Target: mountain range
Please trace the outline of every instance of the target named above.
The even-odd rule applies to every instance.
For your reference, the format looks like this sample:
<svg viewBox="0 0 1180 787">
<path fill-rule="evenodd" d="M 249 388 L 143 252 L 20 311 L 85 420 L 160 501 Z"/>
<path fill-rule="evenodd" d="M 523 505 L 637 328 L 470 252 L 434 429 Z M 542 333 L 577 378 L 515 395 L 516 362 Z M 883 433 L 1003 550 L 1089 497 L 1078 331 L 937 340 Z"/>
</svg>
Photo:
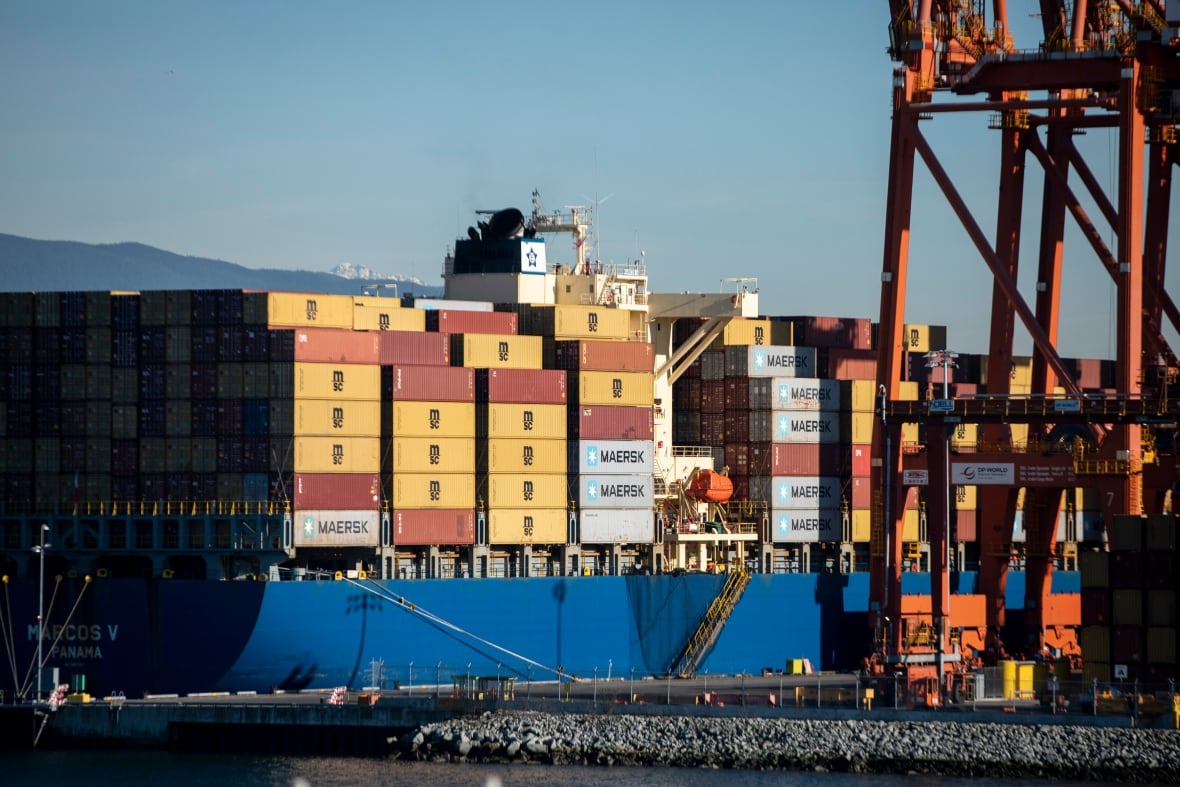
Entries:
<svg viewBox="0 0 1180 787">
<path fill-rule="evenodd" d="M 0 233 L 0 292 L 24 292 L 117 290 L 122 291 L 218 289 L 243 289 L 360 295 L 374 285 L 396 285 L 397 295 L 413 294 L 422 297 L 442 297 L 442 286 L 430 286 L 418 279 L 402 276 L 384 276 L 364 267 L 345 263 L 328 272 L 249 268 L 227 261 L 181 255 L 138 243 L 92 244 L 69 241 L 46 241 Z"/>
</svg>

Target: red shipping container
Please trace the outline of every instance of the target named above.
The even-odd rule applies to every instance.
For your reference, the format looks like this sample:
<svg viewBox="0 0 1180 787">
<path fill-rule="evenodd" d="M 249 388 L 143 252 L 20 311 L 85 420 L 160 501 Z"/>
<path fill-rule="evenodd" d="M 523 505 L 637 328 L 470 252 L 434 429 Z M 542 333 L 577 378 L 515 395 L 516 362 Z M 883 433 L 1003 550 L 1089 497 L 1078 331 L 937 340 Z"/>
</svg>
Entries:
<svg viewBox="0 0 1180 787">
<path fill-rule="evenodd" d="M 465 367 L 404 365 L 391 366 L 387 387 L 391 398 L 396 401 L 446 401 L 473 402 L 475 398 L 475 380 L 474 369 Z"/>
<path fill-rule="evenodd" d="M 505 334 L 514 335 L 518 333 L 519 318 L 517 312 L 477 311 L 447 309 L 427 310 L 425 317 L 426 331 L 456 334 Z"/>
<path fill-rule="evenodd" d="M 977 541 L 978 532 L 977 523 L 977 511 L 973 509 L 969 510 L 956 510 L 955 514 L 956 524 L 956 528 L 954 539 L 959 542 L 973 543 Z"/>
<path fill-rule="evenodd" d="M 850 493 L 852 508 L 866 509 L 871 508 L 872 502 L 872 487 L 870 478 L 866 476 L 852 476 L 850 480 Z"/>
<path fill-rule="evenodd" d="M 955 382 L 950 385 L 950 390 L 952 397 L 965 397 L 978 395 L 980 387 L 978 383 Z"/>
<path fill-rule="evenodd" d="M 848 463 L 846 459 L 847 447 L 839 444 L 775 443 L 771 445 L 770 474 L 775 476 L 788 475 L 841 475 L 845 473 Z"/>
<path fill-rule="evenodd" d="M 373 364 L 379 363 L 381 358 L 381 332 L 373 331 L 356 331 L 333 328 L 301 328 L 294 331 L 294 361 L 306 362 L 352 363 Z"/>
<path fill-rule="evenodd" d="M 768 442 L 749 442 L 748 447 L 748 473 L 751 475 L 764 476 L 768 477 L 773 475 L 771 466 L 772 456 L 772 444 Z"/>
<path fill-rule="evenodd" d="M 741 442 L 748 442 L 750 438 L 750 410 L 726 410 L 724 414 L 724 422 L 723 433 L 724 441 Z"/>
<path fill-rule="evenodd" d="M 872 461 L 871 454 L 871 446 L 867 444 L 851 444 L 850 449 L 850 461 L 849 465 L 851 473 L 856 476 L 869 476 L 871 472 Z"/>
<path fill-rule="evenodd" d="M 653 410 L 647 407 L 605 406 L 584 405 L 569 408 L 569 432 L 568 439 L 596 439 L 653 440 Z"/>
<path fill-rule="evenodd" d="M 381 479 L 379 474 L 355 473 L 295 473 L 293 477 L 293 503 L 296 510 L 353 510 L 372 509 L 380 504 L 381 492 Z"/>
<path fill-rule="evenodd" d="M 749 443 L 740 442 L 738 443 L 726 443 L 724 449 L 724 458 L 725 464 L 729 469 L 731 475 L 738 474 L 744 475 L 749 474 Z"/>
<path fill-rule="evenodd" d="M 567 371 L 559 369 L 477 369 L 475 374 L 476 396 L 479 401 L 493 403 L 567 404 Z M 494 312 L 501 315 L 507 312 Z"/>
<path fill-rule="evenodd" d="M 800 316 L 791 318 L 795 346 L 859 349 L 870 349 L 872 345 L 872 321 L 868 318 L 850 318 L 819 316 Z"/>
<path fill-rule="evenodd" d="M 725 396 L 726 380 L 709 380 L 700 382 L 700 411 L 704 413 L 723 413 L 725 409 Z"/>
<path fill-rule="evenodd" d="M 457 545 L 469 545 L 474 543 L 474 514 L 472 509 L 397 509 L 392 512 L 391 524 L 393 545 L 402 546 Z"/>
<path fill-rule="evenodd" d="M 863 379 L 870 380 L 876 380 L 876 352 L 871 350 L 836 348 L 827 348 L 826 376 L 834 379 L 847 380 Z"/>
<path fill-rule="evenodd" d="M 592 340 L 562 340 L 554 342 L 554 364 L 555 368 L 573 371 L 625 371 L 652 372 L 654 368 L 654 349 L 651 343 L 643 342 Z"/>
<path fill-rule="evenodd" d="M 726 413 L 707 413 L 701 412 L 700 417 L 701 435 L 700 440 L 704 445 L 719 446 L 724 445 L 726 434 Z"/>
<path fill-rule="evenodd" d="M 380 338 L 380 364 L 385 365 L 406 364 L 450 366 L 450 334 L 435 332 L 397 331 L 382 331 L 376 333 Z"/>
</svg>

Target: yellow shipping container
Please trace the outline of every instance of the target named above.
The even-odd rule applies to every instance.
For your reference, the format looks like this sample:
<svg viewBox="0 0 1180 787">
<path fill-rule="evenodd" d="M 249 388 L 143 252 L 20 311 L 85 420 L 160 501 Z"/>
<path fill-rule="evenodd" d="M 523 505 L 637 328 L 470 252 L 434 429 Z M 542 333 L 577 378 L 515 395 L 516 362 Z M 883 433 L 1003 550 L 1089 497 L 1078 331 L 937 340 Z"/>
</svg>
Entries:
<svg viewBox="0 0 1180 787">
<path fill-rule="evenodd" d="M 579 374 L 578 401 L 583 405 L 653 406 L 654 401 L 653 387 L 654 383 L 654 373 L 634 372 L 600 371 L 598 372 L 583 372 Z"/>
<path fill-rule="evenodd" d="M 873 429 L 876 419 L 875 414 L 871 412 L 859 412 L 855 411 L 849 414 L 849 431 L 844 437 L 853 444 L 868 444 L 872 442 Z"/>
<path fill-rule="evenodd" d="M 919 445 L 919 428 L 917 423 L 906 423 L 902 425 L 901 434 L 902 446 Z"/>
<path fill-rule="evenodd" d="M 475 439 L 468 437 L 444 438 L 416 437 L 398 437 L 393 440 L 393 469 L 395 473 L 408 472 L 474 473 L 476 468 L 475 455 Z"/>
<path fill-rule="evenodd" d="M 394 508 L 428 508 L 432 509 L 473 508 L 475 503 L 475 475 L 467 473 L 394 473 L 393 478 L 393 497 L 392 504 Z"/>
<path fill-rule="evenodd" d="M 305 327 L 312 326 L 353 329 L 353 309 L 352 296 L 339 295 L 277 292 L 269 292 L 267 300 L 267 317 L 268 327 Z"/>
<path fill-rule="evenodd" d="M 922 353 L 934 350 L 946 350 L 946 326 L 907 324 L 903 328 L 903 348 L 907 351 L 913 353 Z"/>
<path fill-rule="evenodd" d="M 567 511 L 563 508 L 514 509 L 488 509 L 489 541 L 493 544 L 560 544 L 566 542 L 567 532 Z"/>
<path fill-rule="evenodd" d="M 978 506 L 977 499 L 977 487 L 974 485 L 955 485 L 953 496 L 954 506 L 956 510 L 976 510 Z"/>
<path fill-rule="evenodd" d="M 293 404 L 294 417 L 293 434 L 303 436 L 340 436 L 379 437 L 381 432 L 380 423 L 380 402 L 314 399 L 294 399 Z"/>
<path fill-rule="evenodd" d="M 294 364 L 294 394 L 296 398 L 343 400 L 380 400 L 380 366 L 373 364 L 358 364 L 299 362 Z"/>
<path fill-rule="evenodd" d="M 489 508 L 537 508 L 564 507 L 569 504 L 567 478 L 565 473 L 546 473 L 533 472 L 528 474 L 499 473 L 489 474 L 486 478 L 486 486 L 481 486 L 481 492 L 485 498 L 484 502 Z"/>
<path fill-rule="evenodd" d="M 401 309 L 401 301 L 399 297 L 395 296 L 389 297 L 363 295 L 359 296 L 352 296 L 354 309 L 361 309 L 384 310 L 389 311 Z"/>
<path fill-rule="evenodd" d="M 771 319 L 751 319 L 738 317 L 730 321 L 723 330 L 721 341 L 722 346 L 758 346 L 771 344 Z"/>
<path fill-rule="evenodd" d="M 908 509 L 904 512 L 903 523 L 902 540 L 905 542 L 913 542 L 919 540 L 919 514 L 918 510 Z"/>
<path fill-rule="evenodd" d="M 402 401 L 392 402 L 392 434 L 396 437 L 475 437 L 475 404 L 471 402 L 434 402 Z"/>
<path fill-rule="evenodd" d="M 1012 393 L 1028 393 L 1031 385 L 1032 356 L 1013 356 L 1011 366 L 1009 370 L 1009 381 Z M 996 381 L 990 379 L 989 360 L 988 355 L 981 355 L 980 360 L 980 369 L 981 383 L 986 384 Z"/>
<path fill-rule="evenodd" d="M 845 408 L 853 412 L 863 412 L 874 413 L 879 403 L 878 385 L 875 380 L 863 379 L 855 379 L 844 382 L 844 389 L 841 393 L 845 395 L 847 402 Z M 899 384 L 898 401 L 919 401 L 919 387 L 917 381 L 904 381 Z"/>
<path fill-rule="evenodd" d="M 462 366 L 470 368 L 505 368 L 538 369 L 542 368 L 542 337 L 536 336 L 501 334 L 462 334 L 460 338 L 460 352 L 456 354 L 461 356 Z"/>
<path fill-rule="evenodd" d="M 899 385 L 899 392 L 898 396 L 900 401 L 920 401 L 920 395 L 919 397 L 920 389 L 917 381 L 902 381 Z"/>
<path fill-rule="evenodd" d="M 955 425 L 953 430 L 950 435 L 950 445 L 952 449 L 962 450 L 967 449 L 974 450 L 979 447 L 980 433 L 979 425 L 974 423 L 960 423 Z"/>
<path fill-rule="evenodd" d="M 553 338 L 557 340 L 578 339 L 631 339 L 630 311 L 614 308 L 568 304 L 532 308 L 553 309 Z"/>
<path fill-rule="evenodd" d="M 567 441 L 562 439 L 505 438 L 493 438 L 486 441 L 487 471 L 493 473 L 565 473 L 567 466 Z"/>
<path fill-rule="evenodd" d="M 851 533 L 852 541 L 858 543 L 869 543 L 871 536 L 871 527 L 872 511 L 865 509 L 853 509 L 851 513 Z"/>
<path fill-rule="evenodd" d="M 416 332 L 425 332 L 425 310 L 414 308 L 384 307 L 377 305 L 358 305 L 354 307 L 352 328 L 356 330 L 369 331 L 380 331 L 384 330 Z M 366 301 L 378 301 L 388 304 L 393 298 L 365 298 Z"/>
<path fill-rule="evenodd" d="M 380 471 L 380 437 L 336 437 L 302 436 L 294 438 L 294 471 L 301 473 L 376 473 Z"/>
<path fill-rule="evenodd" d="M 497 438 L 527 437 L 539 439 L 554 439 L 565 440 L 567 433 L 567 405 L 556 404 L 492 403 L 488 405 L 486 430 L 488 437 Z"/>
</svg>

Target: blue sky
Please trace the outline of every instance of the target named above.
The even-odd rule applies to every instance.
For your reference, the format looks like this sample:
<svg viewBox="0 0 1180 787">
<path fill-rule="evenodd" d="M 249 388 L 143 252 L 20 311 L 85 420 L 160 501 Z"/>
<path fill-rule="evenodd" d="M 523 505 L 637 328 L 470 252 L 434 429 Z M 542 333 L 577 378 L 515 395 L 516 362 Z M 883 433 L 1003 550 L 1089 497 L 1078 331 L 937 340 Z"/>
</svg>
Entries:
<svg viewBox="0 0 1180 787">
<path fill-rule="evenodd" d="M 539 2 L 188 2 L 7 0 L 0 15 L 0 233 L 95 243 L 136 241 L 183 254 L 223 259 L 251 267 L 327 270 L 344 261 L 440 284 L 443 254 L 481 210 L 515 206 L 528 213 L 534 188 L 548 209 L 598 204 L 598 247 L 608 263 L 646 255 L 653 290 L 717 291 L 723 276 L 757 277 L 764 313 L 878 317 L 889 146 L 891 63 L 886 54 L 888 7 L 884 0 L 833 6 L 825 3 Z M 985 352 L 992 278 L 922 164 L 917 169 L 906 320 L 947 326 L 952 350 Z M 983 113 L 929 120 L 922 128 L 989 237 L 993 232 L 999 140 Z M 1113 357 L 1114 290 L 1089 248 L 1069 238 L 1060 352 L 1069 357 Z M 1041 177 L 1029 159 L 1022 289 L 1030 300 Z M 1092 168 L 1108 185 L 1112 176 L 1110 131 L 1092 131 L 1079 142 Z M 1039 41 L 1032 4 L 1009 4 L 1018 46 L 1033 49 Z M 551 239 L 550 260 L 570 259 L 564 235 Z M 1018 353 L 1032 346 L 1018 331 Z"/>
</svg>

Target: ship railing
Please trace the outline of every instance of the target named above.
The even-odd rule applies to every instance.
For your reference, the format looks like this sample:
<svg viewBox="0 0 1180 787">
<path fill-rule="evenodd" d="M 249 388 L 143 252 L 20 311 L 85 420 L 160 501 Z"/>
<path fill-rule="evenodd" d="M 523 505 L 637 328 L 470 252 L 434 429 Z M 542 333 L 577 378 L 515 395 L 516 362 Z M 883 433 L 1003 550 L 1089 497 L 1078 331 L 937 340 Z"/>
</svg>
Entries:
<svg viewBox="0 0 1180 787">
<path fill-rule="evenodd" d="M 73 506 L 73 514 L 84 516 L 191 516 L 214 515 L 276 515 L 291 512 L 291 504 L 286 501 L 254 500 L 174 500 L 132 501 L 103 500 L 99 501 L 81 501 Z"/>
</svg>

